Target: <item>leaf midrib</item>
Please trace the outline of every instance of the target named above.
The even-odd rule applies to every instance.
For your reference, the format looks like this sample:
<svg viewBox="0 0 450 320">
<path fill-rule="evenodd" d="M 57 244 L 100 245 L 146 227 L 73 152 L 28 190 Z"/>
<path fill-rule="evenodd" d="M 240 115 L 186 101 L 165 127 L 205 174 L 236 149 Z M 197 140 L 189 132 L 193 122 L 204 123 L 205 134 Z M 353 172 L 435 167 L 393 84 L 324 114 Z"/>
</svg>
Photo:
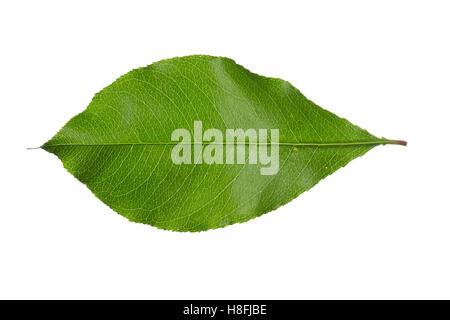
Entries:
<svg viewBox="0 0 450 320">
<path fill-rule="evenodd" d="M 167 142 L 147 142 L 125 143 L 106 143 L 84 144 L 59 144 L 45 145 L 41 147 L 48 147 L 89 146 L 122 146 L 145 145 L 216 145 L 272 145 L 272 143 L 261 143 L 239 142 L 228 143 L 226 142 L 213 142 L 209 143 L 197 142 L 186 143 L 180 142 L 171 141 Z M 406 141 L 400 140 L 378 140 L 374 141 L 363 141 L 341 142 L 332 142 L 328 143 L 318 142 L 308 142 L 304 143 L 288 142 L 284 142 L 274 143 L 273 145 L 283 146 L 288 147 L 322 147 L 345 146 L 381 145 L 391 144 L 400 145 L 406 145 Z"/>
</svg>

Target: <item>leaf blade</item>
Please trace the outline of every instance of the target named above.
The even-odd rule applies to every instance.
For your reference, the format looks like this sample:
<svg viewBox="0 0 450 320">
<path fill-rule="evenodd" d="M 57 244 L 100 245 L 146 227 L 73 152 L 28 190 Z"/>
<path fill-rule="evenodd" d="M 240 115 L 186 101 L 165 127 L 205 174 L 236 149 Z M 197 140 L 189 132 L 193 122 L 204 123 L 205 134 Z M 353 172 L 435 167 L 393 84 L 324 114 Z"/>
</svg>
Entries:
<svg viewBox="0 0 450 320">
<path fill-rule="evenodd" d="M 230 59 L 206 56 L 190 56 L 166 60 L 129 72 L 96 95 L 87 109 L 70 120 L 43 148 L 59 157 L 68 171 L 87 186 L 97 197 L 117 212 L 132 221 L 150 224 L 159 228 L 178 231 L 202 231 L 252 219 L 285 204 L 355 158 L 364 154 L 377 145 L 397 142 L 375 136 L 343 119 L 319 107 L 304 97 L 295 87 L 283 80 L 263 77 L 252 73 Z M 261 176 L 261 165 L 175 165 L 170 160 L 170 151 L 175 143 L 170 140 L 171 132 L 179 128 L 185 128 L 192 132 L 195 120 L 202 120 L 204 128 L 216 128 L 224 131 L 229 128 L 280 129 L 280 170 L 275 176 Z M 245 144 L 246 152 L 250 146 Z"/>
</svg>

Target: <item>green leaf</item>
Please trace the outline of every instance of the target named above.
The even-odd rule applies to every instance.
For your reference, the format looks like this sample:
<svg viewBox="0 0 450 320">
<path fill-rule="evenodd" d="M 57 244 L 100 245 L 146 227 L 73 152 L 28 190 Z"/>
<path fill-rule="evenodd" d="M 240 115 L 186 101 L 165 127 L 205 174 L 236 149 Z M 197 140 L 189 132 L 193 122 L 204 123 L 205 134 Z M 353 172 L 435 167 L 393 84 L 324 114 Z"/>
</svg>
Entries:
<svg viewBox="0 0 450 320">
<path fill-rule="evenodd" d="M 159 228 L 178 231 L 199 231 L 222 227 L 239 222 L 244 222 L 273 210 L 295 198 L 341 167 L 380 144 L 405 144 L 405 142 L 379 138 L 314 104 L 288 82 L 255 74 L 227 58 L 197 55 L 165 60 L 129 72 L 95 95 L 87 109 L 73 118 L 50 140 L 41 147 L 58 156 L 67 170 L 83 183 L 101 200 L 115 211 L 132 221 L 149 224 Z M 208 129 L 215 128 L 226 136 L 226 129 L 254 129 L 259 135 L 256 144 L 247 139 L 230 142 L 216 138 L 209 141 L 194 140 L 194 124 L 198 125 L 200 120 L 204 132 Z M 213 163 L 208 165 L 202 157 L 208 145 L 216 151 L 212 155 L 218 157 L 229 148 L 237 153 L 239 148 L 245 151 L 244 163 L 229 164 Z M 278 153 L 278 169 L 275 174 L 263 174 L 268 162 L 249 163 L 251 152 L 260 149 L 275 157 Z M 177 146 L 178 140 L 172 141 L 173 130 L 185 128 L 192 134 L 190 141 L 186 140 Z M 184 156 L 196 163 L 174 164 L 172 153 L 178 147 Z M 268 140 L 264 140 L 260 133 L 267 129 Z M 275 132 L 270 129 L 278 129 L 279 139 L 277 144 Z"/>
</svg>

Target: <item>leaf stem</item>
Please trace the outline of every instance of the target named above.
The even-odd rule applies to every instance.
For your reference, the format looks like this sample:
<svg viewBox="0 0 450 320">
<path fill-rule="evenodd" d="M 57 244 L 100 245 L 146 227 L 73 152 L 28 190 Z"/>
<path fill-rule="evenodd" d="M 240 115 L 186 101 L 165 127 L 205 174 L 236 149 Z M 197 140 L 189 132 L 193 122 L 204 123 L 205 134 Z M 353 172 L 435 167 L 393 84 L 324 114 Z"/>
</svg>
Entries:
<svg viewBox="0 0 450 320">
<path fill-rule="evenodd" d="M 407 146 L 407 141 L 403 140 L 388 140 L 388 142 L 384 144 L 392 144 L 396 145 Z"/>
</svg>

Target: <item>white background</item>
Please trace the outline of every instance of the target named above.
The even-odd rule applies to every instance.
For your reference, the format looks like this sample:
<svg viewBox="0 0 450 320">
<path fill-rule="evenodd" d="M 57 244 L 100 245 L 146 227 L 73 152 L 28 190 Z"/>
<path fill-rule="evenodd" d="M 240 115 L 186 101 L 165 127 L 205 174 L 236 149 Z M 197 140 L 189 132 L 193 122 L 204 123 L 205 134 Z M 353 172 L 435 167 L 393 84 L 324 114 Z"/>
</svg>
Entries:
<svg viewBox="0 0 450 320">
<path fill-rule="evenodd" d="M 2 147 L 0 162 L 0 298 L 200 298 L 204 299 L 315 298 L 450 298 L 450 230 L 448 149 L 450 105 L 450 7 L 447 1 L 227 1 L 121 1 L 3 1 L 0 5 L 0 124 Z M 94 94 L 129 70 L 166 58 L 198 53 L 227 56 L 257 73 L 287 79 L 316 103 L 379 136 L 408 140 L 408 147 L 392 146 L 378 147 L 321 182 L 314 188 L 278 210 L 246 223 L 201 233 L 175 233 L 128 221 L 112 211 L 66 171 L 56 157 L 41 150 L 25 150 L 43 144 L 72 117 L 86 108 Z"/>
</svg>

